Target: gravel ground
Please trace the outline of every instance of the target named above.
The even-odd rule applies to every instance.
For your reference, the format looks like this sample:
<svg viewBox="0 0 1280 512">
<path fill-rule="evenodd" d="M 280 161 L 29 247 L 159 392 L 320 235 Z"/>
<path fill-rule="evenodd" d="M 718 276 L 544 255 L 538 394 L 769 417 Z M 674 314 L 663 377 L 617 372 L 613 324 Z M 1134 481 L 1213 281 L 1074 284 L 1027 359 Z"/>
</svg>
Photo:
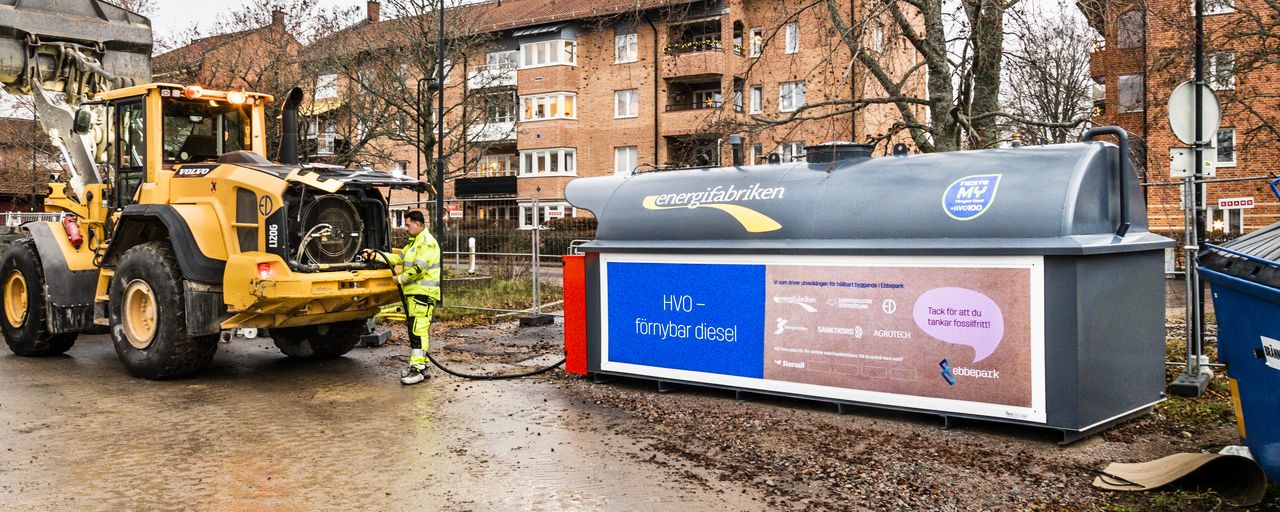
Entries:
<svg viewBox="0 0 1280 512">
<path fill-rule="evenodd" d="M 1074 444 L 1060 447 L 1057 432 L 969 420 L 944 430 L 940 417 L 857 407 L 852 414 L 837 414 L 835 406 L 820 402 L 753 395 L 741 403 L 731 391 L 691 387 L 660 394 L 655 383 L 643 380 L 621 379 L 602 384 L 556 371 L 554 382 L 583 407 L 596 406 L 623 413 L 616 431 L 644 441 L 652 460 L 679 460 L 712 475 L 704 484 L 708 489 L 727 484 L 748 487 L 762 494 L 768 509 L 773 510 L 1184 510 L 1231 510 L 1212 493 L 1188 488 L 1151 493 L 1117 493 L 1098 490 L 1089 485 L 1097 471 L 1111 462 L 1141 462 L 1180 452 L 1216 451 L 1239 440 L 1230 417 L 1202 421 L 1166 416 L 1163 405 L 1154 413 Z M 559 349 L 561 332 L 558 328 L 523 334 L 513 324 L 453 330 L 436 352 L 457 362 L 519 361 L 541 351 Z M 1280 510 L 1280 498 L 1273 494 L 1259 510 Z M 1180 328 L 1176 319 L 1170 325 L 1171 336 Z M 1218 395 L 1200 400 L 1223 400 Z"/>
</svg>

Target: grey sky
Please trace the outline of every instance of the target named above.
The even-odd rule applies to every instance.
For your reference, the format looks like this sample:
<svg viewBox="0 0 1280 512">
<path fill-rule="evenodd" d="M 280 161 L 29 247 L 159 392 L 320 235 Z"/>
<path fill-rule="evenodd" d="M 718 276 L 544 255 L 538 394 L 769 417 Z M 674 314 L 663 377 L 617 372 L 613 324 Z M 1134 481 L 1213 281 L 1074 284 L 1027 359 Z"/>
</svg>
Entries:
<svg viewBox="0 0 1280 512">
<path fill-rule="evenodd" d="M 262 0 L 210 0 L 201 2 L 188 0 L 155 0 L 156 10 L 150 14 L 154 34 L 157 40 L 166 40 L 194 25 L 200 27 L 205 34 L 220 14 L 231 12 L 235 9 L 264 1 Z M 315 0 L 315 5 L 324 9 L 365 4 L 365 0 Z"/>
</svg>

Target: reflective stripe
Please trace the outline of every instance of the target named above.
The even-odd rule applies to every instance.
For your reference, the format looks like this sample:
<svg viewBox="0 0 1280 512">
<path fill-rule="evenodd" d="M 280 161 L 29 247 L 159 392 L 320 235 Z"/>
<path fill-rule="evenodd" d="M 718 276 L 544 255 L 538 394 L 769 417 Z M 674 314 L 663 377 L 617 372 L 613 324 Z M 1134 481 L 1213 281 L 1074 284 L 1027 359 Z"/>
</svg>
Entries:
<svg viewBox="0 0 1280 512">
<path fill-rule="evenodd" d="M 437 281 L 427 281 L 425 282 L 420 283 L 420 286 L 427 287 L 439 287 L 441 282 Z"/>
</svg>

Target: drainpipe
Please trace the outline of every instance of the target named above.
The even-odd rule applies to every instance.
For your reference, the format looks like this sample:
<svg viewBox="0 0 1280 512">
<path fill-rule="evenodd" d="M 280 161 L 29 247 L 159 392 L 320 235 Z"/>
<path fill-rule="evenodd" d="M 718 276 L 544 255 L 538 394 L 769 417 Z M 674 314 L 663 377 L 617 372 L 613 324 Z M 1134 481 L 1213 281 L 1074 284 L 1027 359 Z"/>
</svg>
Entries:
<svg viewBox="0 0 1280 512">
<path fill-rule="evenodd" d="M 653 34 L 653 123 L 654 127 L 653 142 L 653 164 L 656 169 L 659 165 L 659 148 L 660 132 L 659 99 L 660 66 L 658 44 L 659 46 L 658 31 L 647 12 L 645 18 L 646 23 L 650 26 Z"/>
</svg>

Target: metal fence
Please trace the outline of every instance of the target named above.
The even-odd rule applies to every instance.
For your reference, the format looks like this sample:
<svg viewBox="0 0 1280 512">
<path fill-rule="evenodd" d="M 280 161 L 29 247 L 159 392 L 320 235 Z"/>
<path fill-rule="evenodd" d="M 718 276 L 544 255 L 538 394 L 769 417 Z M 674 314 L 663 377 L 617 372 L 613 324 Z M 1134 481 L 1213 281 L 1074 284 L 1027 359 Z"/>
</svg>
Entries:
<svg viewBox="0 0 1280 512">
<path fill-rule="evenodd" d="M 595 238 L 596 219 L 577 215 L 575 209 L 562 199 L 499 199 L 445 200 L 445 233 L 440 241 L 446 274 L 444 283 L 446 298 L 444 307 L 484 311 L 506 316 L 521 314 L 553 314 L 562 301 L 560 290 L 562 255 L 571 254 L 573 242 Z M 435 206 L 435 201 L 391 204 L 393 246 L 403 247 L 409 237 L 403 226 L 404 213 L 418 208 L 430 219 Z M 511 289 L 528 290 L 528 298 L 515 306 L 511 301 Z M 467 297 L 466 302 L 450 301 L 448 295 Z"/>
</svg>

